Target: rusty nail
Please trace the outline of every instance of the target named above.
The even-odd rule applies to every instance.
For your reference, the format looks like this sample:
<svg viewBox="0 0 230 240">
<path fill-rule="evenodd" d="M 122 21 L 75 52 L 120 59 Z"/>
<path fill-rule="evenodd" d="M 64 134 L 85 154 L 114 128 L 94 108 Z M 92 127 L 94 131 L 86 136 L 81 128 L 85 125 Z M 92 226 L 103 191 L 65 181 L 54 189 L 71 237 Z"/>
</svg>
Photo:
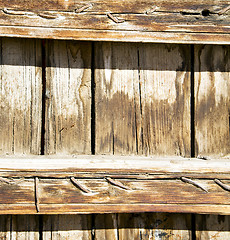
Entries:
<svg viewBox="0 0 230 240">
<path fill-rule="evenodd" d="M 40 212 L 39 199 L 38 187 L 39 181 L 38 177 L 35 177 L 35 182 L 34 180 L 35 186 L 35 204 L 37 212 Z"/>
<path fill-rule="evenodd" d="M 92 191 L 91 191 L 86 187 L 81 184 L 73 177 L 70 178 L 70 179 L 74 186 L 75 186 L 81 190 L 82 191 L 86 193 L 92 193 Z"/>
<path fill-rule="evenodd" d="M 75 13 L 80 13 L 87 9 L 92 7 L 93 5 L 90 3 L 86 5 L 81 7 L 82 8 L 76 9 L 75 8 Z"/>
<path fill-rule="evenodd" d="M 108 177 L 104 178 L 111 184 L 123 189 L 128 190 L 132 190 L 130 188 L 122 184 L 120 181 L 112 179 L 113 178 Z"/>
<path fill-rule="evenodd" d="M 208 192 L 208 190 L 204 187 L 198 183 L 190 179 L 185 177 L 181 177 L 181 179 L 183 182 L 191 184 L 203 190 L 203 191 Z"/>
<path fill-rule="evenodd" d="M 111 14 L 112 13 L 107 13 L 107 15 L 110 19 L 116 23 L 122 23 L 126 21 L 122 19 L 119 19 Z"/>
<path fill-rule="evenodd" d="M 214 179 L 214 182 L 224 189 L 224 190 L 229 191 L 230 191 L 230 186 L 227 185 L 223 183 L 218 179 Z"/>
</svg>

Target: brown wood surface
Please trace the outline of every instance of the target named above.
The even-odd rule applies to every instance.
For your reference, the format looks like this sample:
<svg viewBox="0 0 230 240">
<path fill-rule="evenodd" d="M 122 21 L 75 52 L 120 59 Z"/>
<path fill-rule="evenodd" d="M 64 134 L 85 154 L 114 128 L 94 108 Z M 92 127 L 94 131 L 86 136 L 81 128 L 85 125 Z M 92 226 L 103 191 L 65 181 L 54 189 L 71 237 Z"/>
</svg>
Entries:
<svg viewBox="0 0 230 240">
<path fill-rule="evenodd" d="M 1 53 L 1 63 L 0 74 L 1 78 L 0 93 L 1 108 L 0 117 L 0 130 L 1 134 L 0 139 L 0 154 L 39 154 L 41 146 L 41 99 L 42 95 L 41 60 L 41 52 L 40 41 L 36 40 L 10 39 L 8 38 L 1 38 Z"/>
<path fill-rule="evenodd" d="M 1 78 L 0 89 L 0 100 L 1 104 L 0 121 L 0 130 L 1 134 L 0 141 L 0 150 L 1 154 L 40 154 L 41 148 L 41 123 L 42 89 L 41 42 L 37 40 L 13 39 L 5 38 L 1 38 L 1 58 L 0 62 L 1 66 L 0 71 Z M 1 216 L 1 239 L 39 239 L 38 226 L 38 217 L 34 216 Z M 8 200 L 13 199 L 17 202 L 27 202 L 19 189 L 23 190 L 27 196 L 31 196 L 31 202 L 35 198 L 30 194 L 33 193 L 33 188 L 29 188 L 28 183 L 23 186 L 19 184 L 19 188 L 12 189 L 12 197 L 6 193 L 8 186 L 4 185 L 0 194 L 7 194 L 3 197 Z"/>
<path fill-rule="evenodd" d="M 13 215 L 12 218 L 12 222 L 11 237 L 12 239 L 23 240 L 27 239 L 30 240 L 39 240 L 39 216 L 29 215 L 23 215 L 17 216 L 19 215 Z"/>
<path fill-rule="evenodd" d="M 72 239 L 87 240 L 91 240 L 91 227 L 92 229 L 91 223 L 91 219 L 90 215 L 45 215 L 43 218 L 43 229 L 42 227 L 43 235 L 42 233 L 43 239 Z"/>
<path fill-rule="evenodd" d="M 95 77 L 96 87 L 95 94 L 96 98 L 96 153 L 121 154 L 128 154 L 183 155 L 181 156 L 189 155 L 190 147 L 190 95 L 189 66 L 189 60 L 185 63 L 183 59 L 189 59 L 189 46 L 183 46 L 149 45 L 148 44 L 138 45 L 123 43 L 101 43 L 96 45 L 96 55 L 95 59 L 96 65 Z"/>
<path fill-rule="evenodd" d="M 220 240 L 229 239 L 230 233 L 229 235 L 230 229 L 230 216 L 212 215 L 196 215 L 196 231 L 197 229 L 196 235 L 196 239 L 201 240 L 206 240 L 210 239 L 215 240 Z"/>
<path fill-rule="evenodd" d="M 47 43 L 46 82 L 46 120 L 45 127 L 46 131 L 45 140 L 45 154 L 89 154 L 91 150 L 91 96 L 91 44 L 87 42 L 50 41 Z"/>
<path fill-rule="evenodd" d="M 224 156 L 230 152 L 229 118 L 230 101 L 229 97 L 230 93 L 229 73 L 230 69 L 230 48 L 227 46 L 215 46 L 206 45 L 195 47 L 195 125 L 196 149 L 197 155 L 204 156 Z"/>
<path fill-rule="evenodd" d="M 154 214 L 150 213 L 137 213 L 135 214 L 120 214 L 118 219 L 119 235 L 119 239 L 125 240 L 134 239 L 191 239 L 190 231 L 191 227 L 191 215 L 183 215 L 185 221 L 181 222 L 181 214 L 157 213 Z"/>
<path fill-rule="evenodd" d="M 230 92 L 229 76 L 230 66 L 230 48 L 227 46 L 214 46 L 204 45 L 204 46 L 195 46 L 195 107 L 195 116 L 196 154 L 202 156 L 223 156 L 229 153 L 230 149 L 229 120 L 230 98 L 229 100 Z M 201 216 L 199 215 L 196 217 L 197 239 L 227 239 L 230 237 L 229 230 L 229 217 L 227 216 L 210 215 L 206 216 Z"/>
<path fill-rule="evenodd" d="M 1 27 L 0 36 L 16 36 L 64 39 L 118 41 L 133 41 L 166 42 L 185 42 L 216 43 L 221 42 L 226 44 L 230 42 L 229 31 L 229 13 L 228 9 L 229 1 L 171 1 L 159 1 L 154 4 L 150 0 L 140 1 L 129 0 L 124 3 L 121 1 L 105 1 L 101 0 L 89 1 L 55 1 L 51 0 L 47 1 L 39 1 L 35 3 L 30 1 L 1 1 L 0 22 Z M 212 34 L 217 34 L 215 39 Z M 112 14 L 108 18 L 108 13 Z"/>
<path fill-rule="evenodd" d="M 91 47 L 91 43 L 87 42 L 55 41 L 46 41 L 46 94 L 45 131 L 45 146 L 44 151 L 46 155 L 59 154 L 65 154 L 66 156 L 74 154 L 91 154 Z M 89 216 L 85 215 L 58 215 L 52 216 L 48 215 L 43 218 L 43 224 L 42 235 L 44 239 L 91 239 L 91 221 Z M 42 181 L 39 178 L 38 190 L 39 208 L 42 213 L 41 205 L 43 196 Z M 70 182 L 71 187 L 75 189 L 74 185 Z"/>
<path fill-rule="evenodd" d="M 190 144 L 190 126 L 189 101 L 190 97 L 189 66 L 189 61 L 185 64 L 182 59 L 189 54 L 189 46 L 183 46 L 179 47 L 173 46 L 118 43 L 95 43 L 95 50 L 95 130 L 95 150 L 96 154 L 115 154 L 113 155 L 130 154 L 181 155 L 189 154 Z M 120 197 L 120 195 L 126 204 L 130 196 L 134 200 L 132 196 L 132 190 L 125 190 L 111 184 L 104 182 L 110 188 L 109 198 Z M 95 237 L 103 235 L 104 236 L 111 234 L 115 235 L 115 239 L 125 239 L 122 229 L 118 228 L 118 233 L 106 228 L 102 231 L 95 228 Z M 105 225 L 109 222 L 116 226 L 118 217 L 122 222 L 123 216 L 110 215 L 110 220 L 104 218 L 105 223 L 100 223 Z M 142 223 L 142 228 L 147 231 L 148 227 L 148 216 L 144 214 L 142 219 L 137 220 L 137 227 Z M 138 229 L 132 227 L 126 234 L 129 239 L 137 237 Z M 120 180 L 121 184 L 128 185 L 129 188 L 140 189 L 144 187 L 139 182 L 134 186 L 129 185 L 127 181 Z M 181 214 L 178 218 L 178 225 L 182 224 L 185 220 L 185 216 Z M 183 228 L 180 232 L 189 238 L 189 229 Z M 140 204 L 141 198 L 145 201 L 149 198 L 142 192 L 138 201 Z M 153 194 L 154 198 L 162 194 L 158 192 Z M 180 111 L 177 116 L 173 115 L 180 107 Z M 164 215 L 162 214 L 157 217 L 163 221 Z M 95 217 L 95 222 L 100 221 L 99 217 Z M 180 120 L 182 125 L 176 125 Z M 100 202 L 104 200 L 99 196 Z M 93 192 L 99 192 L 96 188 Z M 151 193 L 152 189 L 146 192 Z M 154 212 L 151 216 L 155 216 Z M 177 239 L 174 235 L 173 239 Z"/>
</svg>

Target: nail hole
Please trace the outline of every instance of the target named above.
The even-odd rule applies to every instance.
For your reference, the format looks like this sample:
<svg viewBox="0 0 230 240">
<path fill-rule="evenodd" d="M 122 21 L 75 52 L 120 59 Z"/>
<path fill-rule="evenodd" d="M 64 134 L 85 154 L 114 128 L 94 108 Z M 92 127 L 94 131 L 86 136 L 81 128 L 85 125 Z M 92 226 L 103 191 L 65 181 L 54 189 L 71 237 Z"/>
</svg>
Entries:
<svg viewBox="0 0 230 240">
<path fill-rule="evenodd" d="M 206 16 L 205 17 L 210 15 L 210 11 L 207 9 L 205 9 L 201 12 L 202 16 Z"/>
</svg>

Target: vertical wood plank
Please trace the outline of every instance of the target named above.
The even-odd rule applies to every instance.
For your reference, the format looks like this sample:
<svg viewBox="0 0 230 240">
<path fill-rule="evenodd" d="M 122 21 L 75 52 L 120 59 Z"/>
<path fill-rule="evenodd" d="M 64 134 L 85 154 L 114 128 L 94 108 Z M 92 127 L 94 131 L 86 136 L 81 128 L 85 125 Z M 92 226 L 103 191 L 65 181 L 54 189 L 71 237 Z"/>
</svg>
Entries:
<svg viewBox="0 0 230 240">
<path fill-rule="evenodd" d="M 2 38 L 1 41 L 0 75 L 1 79 L 0 88 L 0 104 L 1 108 L 0 117 L 0 130 L 1 134 L 0 139 L 0 154 L 39 154 L 41 146 L 41 128 L 42 84 L 41 51 L 41 42 L 37 40 L 14 39 Z"/>
<path fill-rule="evenodd" d="M 160 44 L 142 44 L 139 49 L 140 87 L 140 93 L 142 128 L 142 150 L 143 154 L 172 155 L 190 156 L 190 47 L 186 45 Z"/>
<path fill-rule="evenodd" d="M 67 239 L 88 240 L 92 239 L 91 234 L 91 216 L 89 215 L 55 215 L 49 216 L 51 215 L 45 215 L 43 218 L 43 239 L 51 239 L 56 240 Z"/>
<path fill-rule="evenodd" d="M 98 214 L 94 215 L 95 222 L 94 231 L 94 239 L 97 240 L 117 240 L 119 239 L 118 232 L 118 225 L 117 218 L 118 214 Z"/>
<path fill-rule="evenodd" d="M 230 125 L 230 103 L 229 99 L 230 93 L 230 46 L 201 45 L 203 46 L 195 46 L 195 126 L 196 154 L 202 157 L 220 157 L 230 153 L 230 131 L 229 133 Z M 196 218 L 197 233 L 196 231 L 197 239 L 230 239 L 229 226 L 229 216 L 205 215 L 198 215 Z"/>
<path fill-rule="evenodd" d="M 230 139 L 229 130 L 230 108 L 230 103 L 229 99 L 230 93 L 230 47 L 228 46 L 202 45 L 204 46 L 195 46 L 195 123 L 196 149 L 197 155 L 214 156 L 219 157 L 230 153 Z"/>
<path fill-rule="evenodd" d="M 159 213 L 151 214 L 153 213 L 140 213 L 136 214 L 120 214 L 118 222 L 119 232 L 119 240 L 140 239 L 146 240 L 149 239 L 186 239 L 191 239 L 191 233 L 189 229 L 191 229 L 191 217 L 187 214 L 183 215 L 179 214 Z"/>
<path fill-rule="evenodd" d="M 189 69 L 190 67 L 190 51 L 188 46 L 152 44 L 144 44 L 140 45 L 120 43 L 100 43 L 96 45 L 96 68 L 95 75 L 96 89 L 95 93 L 96 101 L 96 153 L 119 154 L 143 154 L 176 155 L 189 156 L 190 152 L 190 77 Z"/>
<path fill-rule="evenodd" d="M 96 86 L 95 93 L 96 129 L 95 152 L 98 154 L 124 154 L 137 153 L 136 138 L 135 107 L 135 101 L 138 102 L 140 100 L 134 98 L 137 92 L 139 92 L 138 85 L 138 62 L 136 45 L 132 44 L 116 43 L 103 43 L 105 42 L 95 44 L 95 82 Z"/>
<path fill-rule="evenodd" d="M 45 125 L 45 154 L 63 154 L 67 155 L 78 154 L 91 154 L 91 43 L 87 42 L 59 41 L 48 41 L 46 47 L 46 102 Z M 55 216 L 45 216 L 43 224 L 43 239 L 91 239 L 91 220 L 90 216 L 84 215 L 59 215 Z"/>
<path fill-rule="evenodd" d="M 10 239 L 11 234 L 10 230 L 11 222 L 11 216 L 9 215 L 0 215 L 0 239 Z"/>
<path fill-rule="evenodd" d="M 95 46 L 95 103 L 96 131 L 95 150 L 96 154 L 137 154 L 178 155 L 186 156 L 190 154 L 190 48 L 187 46 L 152 44 L 108 43 L 97 43 Z M 95 238 L 112 234 L 114 239 L 151 239 L 152 234 L 149 230 L 149 225 L 156 218 L 163 222 L 167 215 L 167 221 L 165 221 L 165 229 L 171 229 L 174 215 L 160 214 L 152 213 L 151 215 L 143 214 L 134 220 L 131 218 L 135 215 L 125 215 L 119 214 L 116 221 L 116 215 L 98 216 L 95 217 L 95 226 L 106 226 L 104 227 L 95 227 Z M 170 239 L 178 239 L 178 235 L 183 239 L 190 239 L 190 233 L 189 226 L 183 224 L 190 221 L 191 215 L 186 215 L 178 214 L 176 219 L 174 230 L 165 230 L 170 232 Z M 128 226 L 131 221 L 135 221 L 134 227 L 129 228 Z M 125 227 L 120 230 L 120 225 Z M 110 227 L 106 227 L 110 221 Z M 127 225 L 123 224 L 127 221 Z"/>
<path fill-rule="evenodd" d="M 12 218 L 12 227 L 11 238 L 8 239 L 27 240 L 39 240 L 39 216 L 29 215 L 13 215 Z"/>
<path fill-rule="evenodd" d="M 91 150 L 91 77 L 91 43 L 85 42 L 55 41 L 49 41 L 47 51 L 46 84 L 46 103 L 45 146 L 45 154 L 90 154 Z"/>
<path fill-rule="evenodd" d="M 1 79 L 0 86 L 0 104 L 1 108 L 0 115 L 0 154 L 40 154 L 41 148 L 41 131 L 42 85 L 42 69 L 41 65 L 42 61 L 41 52 L 41 41 L 36 40 L 5 38 L 1 38 L 0 67 L 0 75 Z M 3 239 L 38 239 L 39 234 L 38 229 L 38 218 L 35 216 L 13 216 L 11 221 L 9 215 L 8 217 L 0 216 L 3 223 L 1 226 L 1 234 Z M 12 223 L 12 229 L 8 228 Z"/>
<path fill-rule="evenodd" d="M 225 240 L 230 238 L 230 216 L 214 215 L 196 215 L 196 239 L 199 240 L 210 240 L 208 239 L 217 240 Z"/>
</svg>

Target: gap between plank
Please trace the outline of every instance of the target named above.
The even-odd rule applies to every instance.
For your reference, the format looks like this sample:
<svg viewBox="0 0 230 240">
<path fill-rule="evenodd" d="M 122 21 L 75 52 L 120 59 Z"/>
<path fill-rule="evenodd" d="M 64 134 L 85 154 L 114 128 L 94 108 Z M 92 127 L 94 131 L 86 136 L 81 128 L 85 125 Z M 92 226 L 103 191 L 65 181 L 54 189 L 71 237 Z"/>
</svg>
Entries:
<svg viewBox="0 0 230 240">
<path fill-rule="evenodd" d="M 191 70 L 190 68 L 191 74 L 191 86 L 190 84 L 191 90 L 191 96 L 190 101 L 191 101 L 190 105 L 191 123 L 191 142 L 191 157 L 195 157 L 195 123 L 195 98 L 194 85 L 195 81 L 194 76 L 194 67 L 195 63 L 194 62 L 194 45 L 192 45 L 190 46 L 191 62 Z"/>
<path fill-rule="evenodd" d="M 96 142 L 95 135 L 95 122 L 96 124 L 95 117 L 95 60 L 95 46 L 94 42 L 92 42 L 91 53 L 91 151 L 92 155 L 95 155 L 95 140 Z"/>
<path fill-rule="evenodd" d="M 44 155 L 45 153 L 45 112 L 46 92 L 46 40 L 42 40 L 42 112 L 41 135 L 41 155 Z"/>
</svg>

